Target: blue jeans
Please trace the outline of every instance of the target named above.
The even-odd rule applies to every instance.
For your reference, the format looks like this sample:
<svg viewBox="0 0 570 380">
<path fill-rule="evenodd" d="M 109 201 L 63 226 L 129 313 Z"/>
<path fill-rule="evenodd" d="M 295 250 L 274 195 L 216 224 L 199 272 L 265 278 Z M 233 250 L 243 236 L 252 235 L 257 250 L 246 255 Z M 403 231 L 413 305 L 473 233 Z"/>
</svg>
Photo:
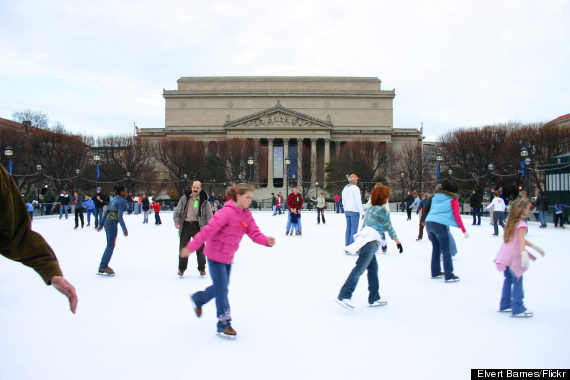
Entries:
<svg viewBox="0 0 570 380">
<path fill-rule="evenodd" d="M 99 226 L 99 222 L 102 220 L 103 214 L 103 208 L 96 208 L 95 211 L 95 226 L 96 228 Z"/>
<path fill-rule="evenodd" d="M 450 229 L 448 226 L 447 231 L 448 229 L 449 241 L 449 246 L 450 253 L 453 257 L 454 256 L 457 254 L 457 250 L 455 241 L 450 231 Z"/>
<path fill-rule="evenodd" d="M 500 302 L 500 310 L 504 310 L 508 308 L 512 308 L 512 314 L 518 314 L 524 312 L 527 310 L 523 303 L 524 294 L 523 287 L 523 280 L 522 276 L 517 280 L 516 276 L 512 272 L 508 266 L 504 272 L 505 279 L 503 285 L 502 294 Z"/>
<path fill-rule="evenodd" d="M 107 219 L 105 223 L 104 228 L 106 233 L 107 243 L 103 256 L 100 263 L 99 269 L 100 271 L 107 268 L 113 253 L 115 247 L 118 230 L 117 222 L 113 220 Z"/>
<path fill-rule="evenodd" d="M 230 326 L 231 318 L 230 307 L 228 297 L 228 289 L 230 278 L 231 269 L 232 265 L 218 262 L 208 259 L 208 266 L 210 275 L 213 281 L 213 284 L 204 290 L 196 292 L 191 296 L 195 304 L 200 307 L 207 303 L 213 298 L 215 297 L 216 301 L 216 312 L 218 320 L 217 325 L 217 331 L 220 332 Z"/>
<path fill-rule="evenodd" d="M 357 232 L 359 223 L 359 213 L 357 212 L 345 211 L 346 221 L 345 245 L 346 247 L 354 242 L 354 236 Z"/>
<path fill-rule="evenodd" d="M 95 219 L 95 210 L 93 209 L 87 209 L 86 213 L 87 215 L 87 224 L 90 225 L 90 219 L 91 219 L 90 217 L 92 213 Z"/>
<path fill-rule="evenodd" d="M 481 223 L 481 209 L 479 208 L 474 208 L 472 209 L 473 221 L 473 225 L 480 225 Z"/>
<path fill-rule="evenodd" d="M 65 213 L 65 217 L 67 220 L 68 216 L 68 206 L 66 205 L 60 205 L 59 214 L 59 218 L 61 219 L 63 215 L 61 214 Z"/>
<path fill-rule="evenodd" d="M 291 215 L 292 215 L 291 211 L 289 211 L 287 223 L 286 228 L 286 232 L 287 234 L 290 230 L 292 225 L 291 220 Z M 301 214 L 299 214 L 297 232 L 300 233 L 302 232 L 301 218 Z"/>
<path fill-rule="evenodd" d="M 380 299 L 379 291 L 378 264 L 375 254 L 379 246 L 379 241 L 373 241 L 368 243 L 358 251 L 359 256 L 355 265 L 341 289 L 337 299 L 350 299 L 357 285 L 360 276 L 367 270 L 369 293 L 368 301 L 370 304 Z"/>
<path fill-rule="evenodd" d="M 504 226 L 505 212 L 503 211 L 494 211 L 493 213 L 493 217 L 494 235 L 498 235 L 498 223 L 504 230 Z"/>
<path fill-rule="evenodd" d="M 454 275 L 453 270 L 453 265 L 450 251 L 449 230 L 447 226 L 434 222 L 426 222 L 426 228 L 429 238 L 432 243 L 431 273 L 432 277 L 439 276 L 441 272 L 441 262 L 440 258 L 443 253 L 443 261 L 444 265 L 445 279 L 449 279 Z"/>
<path fill-rule="evenodd" d="M 546 217 L 546 211 L 542 210 L 539 210 L 539 215 L 540 223 L 542 227 L 546 227 L 547 226 Z"/>
<path fill-rule="evenodd" d="M 149 211 L 144 211 L 144 215 L 143 224 L 148 223 L 148 219 Z"/>
</svg>

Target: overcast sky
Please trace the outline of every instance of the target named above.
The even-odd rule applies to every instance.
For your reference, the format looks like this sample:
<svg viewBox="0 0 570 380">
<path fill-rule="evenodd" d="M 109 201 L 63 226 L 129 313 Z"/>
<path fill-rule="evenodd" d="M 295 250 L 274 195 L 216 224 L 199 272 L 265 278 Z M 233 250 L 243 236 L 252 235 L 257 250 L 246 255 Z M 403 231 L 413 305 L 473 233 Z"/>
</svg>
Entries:
<svg viewBox="0 0 570 380">
<path fill-rule="evenodd" d="M 176 89 L 176 80 L 181 76 L 235 75 L 240 76 L 268 75 L 373 76 L 381 78 L 383 89 L 395 89 L 394 127 L 418 127 L 423 120 L 427 138 L 434 138 L 453 128 L 511 121 L 547 121 L 570 111 L 570 0 L 517 1 L 381 1 L 199 1 L 52 1 L 0 0 L 0 117 L 11 118 L 13 112 L 29 109 L 43 111 L 53 123 L 60 121 L 71 131 L 100 135 L 132 132 L 133 121 L 141 127 L 164 127 L 164 103 L 162 89 Z"/>
</svg>

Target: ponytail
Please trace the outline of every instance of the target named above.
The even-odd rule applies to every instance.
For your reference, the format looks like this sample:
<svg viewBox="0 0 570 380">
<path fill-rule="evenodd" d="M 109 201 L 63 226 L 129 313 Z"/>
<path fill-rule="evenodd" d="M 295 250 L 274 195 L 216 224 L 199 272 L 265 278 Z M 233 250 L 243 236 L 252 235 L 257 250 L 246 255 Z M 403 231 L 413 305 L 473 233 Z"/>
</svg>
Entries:
<svg viewBox="0 0 570 380">
<path fill-rule="evenodd" d="M 226 195 L 231 199 L 235 201 L 237 201 L 237 195 L 243 195 L 247 193 L 248 192 L 252 192 L 255 190 L 250 185 L 243 183 L 239 184 L 235 184 L 227 190 L 227 191 Z"/>
</svg>

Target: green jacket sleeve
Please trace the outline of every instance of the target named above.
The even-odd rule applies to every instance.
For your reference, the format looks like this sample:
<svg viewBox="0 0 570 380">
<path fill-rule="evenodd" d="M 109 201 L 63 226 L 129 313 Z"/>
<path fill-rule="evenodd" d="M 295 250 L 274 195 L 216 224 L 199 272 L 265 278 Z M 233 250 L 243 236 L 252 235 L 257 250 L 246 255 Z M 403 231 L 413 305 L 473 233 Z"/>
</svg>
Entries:
<svg viewBox="0 0 570 380">
<path fill-rule="evenodd" d="M 0 253 L 4 256 L 10 259 L 21 263 L 32 268 L 41 276 L 45 283 L 49 285 L 52 277 L 62 275 L 57 259 L 53 251 L 41 235 L 31 230 L 29 217 L 26 211 L 25 205 L 19 191 L 18 187 L 3 166 L 0 163 Z"/>
</svg>

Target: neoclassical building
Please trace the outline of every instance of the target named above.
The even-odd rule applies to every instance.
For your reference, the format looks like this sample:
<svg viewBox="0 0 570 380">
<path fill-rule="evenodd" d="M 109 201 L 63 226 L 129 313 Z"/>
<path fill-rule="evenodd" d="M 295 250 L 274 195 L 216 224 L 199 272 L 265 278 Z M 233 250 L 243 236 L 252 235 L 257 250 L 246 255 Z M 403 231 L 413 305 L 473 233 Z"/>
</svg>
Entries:
<svg viewBox="0 0 570 380">
<path fill-rule="evenodd" d="M 259 140 L 259 148 L 266 159 L 256 163 L 256 178 L 264 185 L 261 196 L 284 189 L 284 177 L 307 181 L 324 183 L 324 168 L 332 156 L 338 152 L 343 143 L 355 140 L 371 140 L 389 144 L 394 148 L 411 141 L 418 142 L 421 138 L 417 129 L 393 128 L 393 101 L 396 90 L 382 90 L 380 78 L 372 77 L 180 77 L 177 90 L 164 90 L 165 108 L 165 128 L 142 128 L 139 133 L 140 138 L 152 140 L 190 138 L 209 142 L 235 138 Z M 289 171 L 285 166 L 285 157 L 290 159 Z M 309 173 L 303 173 L 303 166 L 310 168 Z M 310 165 L 304 164 L 306 160 L 310 160 Z"/>
</svg>

